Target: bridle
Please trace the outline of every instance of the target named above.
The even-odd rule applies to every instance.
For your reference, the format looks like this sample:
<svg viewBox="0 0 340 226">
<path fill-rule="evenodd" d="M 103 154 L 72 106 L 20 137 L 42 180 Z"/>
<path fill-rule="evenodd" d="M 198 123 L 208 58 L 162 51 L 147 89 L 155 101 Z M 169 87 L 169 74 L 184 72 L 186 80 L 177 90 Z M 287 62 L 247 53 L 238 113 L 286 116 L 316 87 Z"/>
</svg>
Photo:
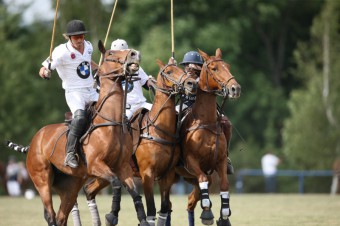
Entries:
<svg viewBox="0 0 340 226">
<path fill-rule="evenodd" d="M 234 76 L 231 76 L 227 81 L 223 82 L 218 80 L 215 75 L 216 74 L 215 72 L 210 70 L 208 66 L 212 63 L 215 62 L 223 62 L 223 60 L 221 59 L 211 59 L 205 62 L 204 61 L 203 67 L 206 72 L 206 87 L 209 89 L 202 89 L 204 92 L 213 93 L 218 96 L 225 98 L 227 97 L 229 92 L 227 86 L 229 82 L 233 79 L 235 79 Z M 215 90 L 211 89 L 209 85 L 208 79 L 209 75 L 221 88 L 222 89 Z M 225 68 L 224 66 L 223 64 L 223 68 Z"/>
<path fill-rule="evenodd" d="M 168 67 L 173 66 L 177 67 L 177 65 L 175 64 L 167 64 L 162 69 L 161 68 L 159 73 L 161 76 L 162 81 L 161 79 L 162 85 L 167 88 L 164 88 L 158 87 L 155 83 L 151 82 L 151 84 L 154 89 L 159 91 L 167 95 L 168 95 L 168 97 L 166 101 L 165 101 L 156 115 L 152 120 L 149 117 L 149 115 L 147 115 L 148 123 L 149 126 L 149 122 L 153 126 L 156 119 L 157 119 L 164 106 L 169 100 L 177 95 L 182 93 L 186 91 L 185 83 L 189 78 L 185 72 L 180 76 L 178 80 L 176 80 L 171 76 L 165 72 Z M 170 86 L 168 86 L 166 80 L 170 81 L 173 84 Z M 165 131 L 160 130 L 164 133 Z"/>
<path fill-rule="evenodd" d="M 165 73 L 165 71 L 168 67 L 173 66 L 178 66 L 175 64 L 167 64 L 161 69 L 159 74 L 162 75 L 162 85 L 167 88 L 161 88 L 156 86 L 156 84 L 152 84 L 155 89 L 168 95 L 171 96 L 175 95 L 181 92 L 184 88 L 183 84 L 188 77 L 185 77 L 187 75 L 184 71 L 183 73 L 179 78 L 177 82 L 173 77 L 169 76 L 169 74 Z M 170 81 L 172 84 L 172 86 L 168 86 L 166 80 Z"/>
<path fill-rule="evenodd" d="M 125 77 L 127 74 L 130 75 L 128 68 L 127 58 L 132 50 L 130 50 L 126 53 L 125 57 L 124 61 L 123 61 L 118 58 L 119 59 L 111 58 L 105 58 L 100 66 L 105 62 L 112 62 L 121 64 L 121 67 L 115 69 L 111 71 L 101 74 L 100 73 L 100 78 L 108 78 Z M 119 71 L 122 70 L 122 72 L 121 74 L 115 72 Z M 113 52 L 110 50 L 109 54 L 111 54 Z"/>
</svg>

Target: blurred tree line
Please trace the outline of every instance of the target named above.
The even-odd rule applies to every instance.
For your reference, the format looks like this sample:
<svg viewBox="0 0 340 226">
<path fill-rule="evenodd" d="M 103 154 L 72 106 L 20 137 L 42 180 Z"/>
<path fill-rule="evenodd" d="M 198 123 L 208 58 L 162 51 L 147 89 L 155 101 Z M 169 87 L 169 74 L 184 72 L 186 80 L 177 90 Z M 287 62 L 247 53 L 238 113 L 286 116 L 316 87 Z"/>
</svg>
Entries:
<svg viewBox="0 0 340 226">
<path fill-rule="evenodd" d="M 340 113 L 339 100 L 339 66 L 340 0 L 278 0 L 274 1 L 260 0 L 217 0 L 213 1 L 195 0 L 174 0 L 174 9 L 175 59 L 180 62 L 185 52 L 200 49 L 213 56 L 217 47 L 222 49 L 224 60 L 231 64 L 231 71 L 242 87 L 242 94 L 239 100 L 228 101 L 224 110 L 233 123 L 234 131 L 231 147 L 231 157 L 236 170 L 242 168 L 260 168 L 260 159 L 265 152 L 270 149 L 277 153 L 284 161 L 280 168 L 303 169 L 330 169 L 333 159 L 340 155 L 339 126 Z M 60 80 L 54 71 L 51 80 L 47 81 L 41 79 L 38 74 L 41 63 L 49 54 L 53 22 L 36 20 L 30 24 L 23 23 L 21 13 L 10 13 L 4 1 L 0 0 L 0 41 L 2 49 L 0 56 L 1 95 L 0 100 L 0 139 L 5 140 L 9 139 L 28 145 L 35 132 L 45 125 L 63 121 L 64 112 L 68 111 Z M 112 41 L 118 38 L 126 39 L 131 47 L 142 51 L 142 66 L 148 74 L 157 75 L 158 69 L 156 58 L 166 62 L 171 55 L 171 28 L 170 1 L 146 0 L 127 0 L 118 2 L 106 48 L 109 48 Z M 67 21 L 77 18 L 83 20 L 90 32 L 85 39 L 92 42 L 95 49 L 94 60 L 98 62 L 100 55 L 96 47 L 99 39 L 104 40 L 115 1 L 85 0 L 60 0 L 59 12 L 54 46 L 65 42 L 61 34 L 65 32 Z M 15 154 L 1 146 L 0 159 L 6 162 L 9 155 Z M 250 190 L 259 191 L 261 186 L 255 181 Z M 24 155 L 16 154 L 19 158 L 24 159 Z"/>
</svg>

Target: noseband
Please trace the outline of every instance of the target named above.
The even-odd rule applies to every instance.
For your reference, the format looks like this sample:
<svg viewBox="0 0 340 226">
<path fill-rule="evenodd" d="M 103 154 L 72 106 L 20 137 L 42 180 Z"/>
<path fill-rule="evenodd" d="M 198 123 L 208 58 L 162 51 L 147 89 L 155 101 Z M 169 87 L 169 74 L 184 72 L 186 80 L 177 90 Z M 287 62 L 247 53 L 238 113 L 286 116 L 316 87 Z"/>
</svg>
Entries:
<svg viewBox="0 0 340 226">
<path fill-rule="evenodd" d="M 216 62 L 223 61 L 222 59 L 213 59 L 215 60 L 211 60 L 204 62 L 203 67 L 207 73 L 206 74 L 206 86 L 209 88 L 206 90 L 202 90 L 209 93 L 213 93 L 224 98 L 228 96 L 228 91 L 229 93 L 227 86 L 229 82 L 233 79 L 235 79 L 234 76 L 231 76 L 227 81 L 223 82 L 220 81 L 216 78 L 215 73 L 216 72 L 212 72 L 208 67 L 212 62 Z M 210 87 L 208 83 L 208 76 L 210 76 L 221 88 L 222 89 L 216 90 L 210 89 Z"/>
<path fill-rule="evenodd" d="M 172 77 L 168 74 L 164 72 L 169 66 L 178 66 L 175 64 L 168 64 L 164 66 L 164 68 L 160 71 L 160 75 L 162 75 L 162 84 L 168 88 L 163 88 L 155 87 L 153 88 L 157 89 L 162 92 L 171 96 L 171 95 L 175 95 L 181 92 L 184 88 L 182 84 L 182 80 L 184 76 L 188 74 L 184 73 L 180 76 L 179 81 L 177 81 Z M 165 79 L 166 79 L 172 83 L 172 86 L 170 87 L 166 85 Z M 183 82 L 187 79 L 186 77 Z"/>
<path fill-rule="evenodd" d="M 129 53 L 133 50 L 130 50 L 125 56 L 125 57 L 124 61 L 119 60 L 119 58 L 117 59 L 109 59 L 105 58 L 104 61 L 109 62 L 113 62 L 121 64 L 121 67 L 117 68 L 117 69 L 110 71 L 100 75 L 100 77 L 105 78 L 109 78 L 124 77 L 130 75 L 129 69 L 128 71 L 127 69 L 128 67 L 127 60 Z M 119 74 L 120 73 L 115 73 L 120 70 L 123 69 L 123 72 Z"/>
</svg>

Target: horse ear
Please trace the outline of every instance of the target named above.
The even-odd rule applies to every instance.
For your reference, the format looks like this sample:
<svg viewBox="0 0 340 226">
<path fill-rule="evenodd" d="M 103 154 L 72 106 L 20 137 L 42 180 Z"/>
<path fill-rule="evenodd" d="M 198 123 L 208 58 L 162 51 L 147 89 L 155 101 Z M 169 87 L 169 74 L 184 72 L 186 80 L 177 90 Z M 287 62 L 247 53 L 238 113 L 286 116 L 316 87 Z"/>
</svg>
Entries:
<svg viewBox="0 0 340 226">
<path fill-rule="evenodd" d="M 98 45 L 98 47 L 101 53 L 104 54 L 105 54 L 106 50 L 101 40 L 99 40 Z"/>
<path fill-rule="evenodd" d="M 218 49 L 217 47 L 216 52 L 215 54 L 217 58 L 222 58 L 222 53 L 219 47 Z"/>
<path fill-rule="evenodd" d="M 158 59 L 157 58 L 156 62 L 159 66 L 160 68 L 164 67 L 164 65 L 162 61 Z"/>
<path fill-rule="evenodd" d="M 204 60 L 205 61 L 206 61 L 210 58 L 209 55 L 202 51 L 203 50 L 198 49 L 199 54 L 201 55 Z"/>
</svg>

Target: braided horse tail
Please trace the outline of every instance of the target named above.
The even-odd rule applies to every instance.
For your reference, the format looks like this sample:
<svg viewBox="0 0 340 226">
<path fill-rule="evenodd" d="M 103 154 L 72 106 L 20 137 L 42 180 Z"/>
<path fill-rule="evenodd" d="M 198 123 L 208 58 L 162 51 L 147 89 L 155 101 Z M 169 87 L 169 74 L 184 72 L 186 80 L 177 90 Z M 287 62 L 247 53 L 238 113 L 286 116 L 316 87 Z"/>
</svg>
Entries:
<svg viewBox="0 0 340 226">
<path fill-rule="evenodd" d="M 29 148 L 29 146 L 24 146 L 11 142 L 13 141 L 7 140 L 5 145 L 11 149 L 16 151 L 19 152 L 27 154 L 26 153 L 28 152 Z"/>
</svg>

